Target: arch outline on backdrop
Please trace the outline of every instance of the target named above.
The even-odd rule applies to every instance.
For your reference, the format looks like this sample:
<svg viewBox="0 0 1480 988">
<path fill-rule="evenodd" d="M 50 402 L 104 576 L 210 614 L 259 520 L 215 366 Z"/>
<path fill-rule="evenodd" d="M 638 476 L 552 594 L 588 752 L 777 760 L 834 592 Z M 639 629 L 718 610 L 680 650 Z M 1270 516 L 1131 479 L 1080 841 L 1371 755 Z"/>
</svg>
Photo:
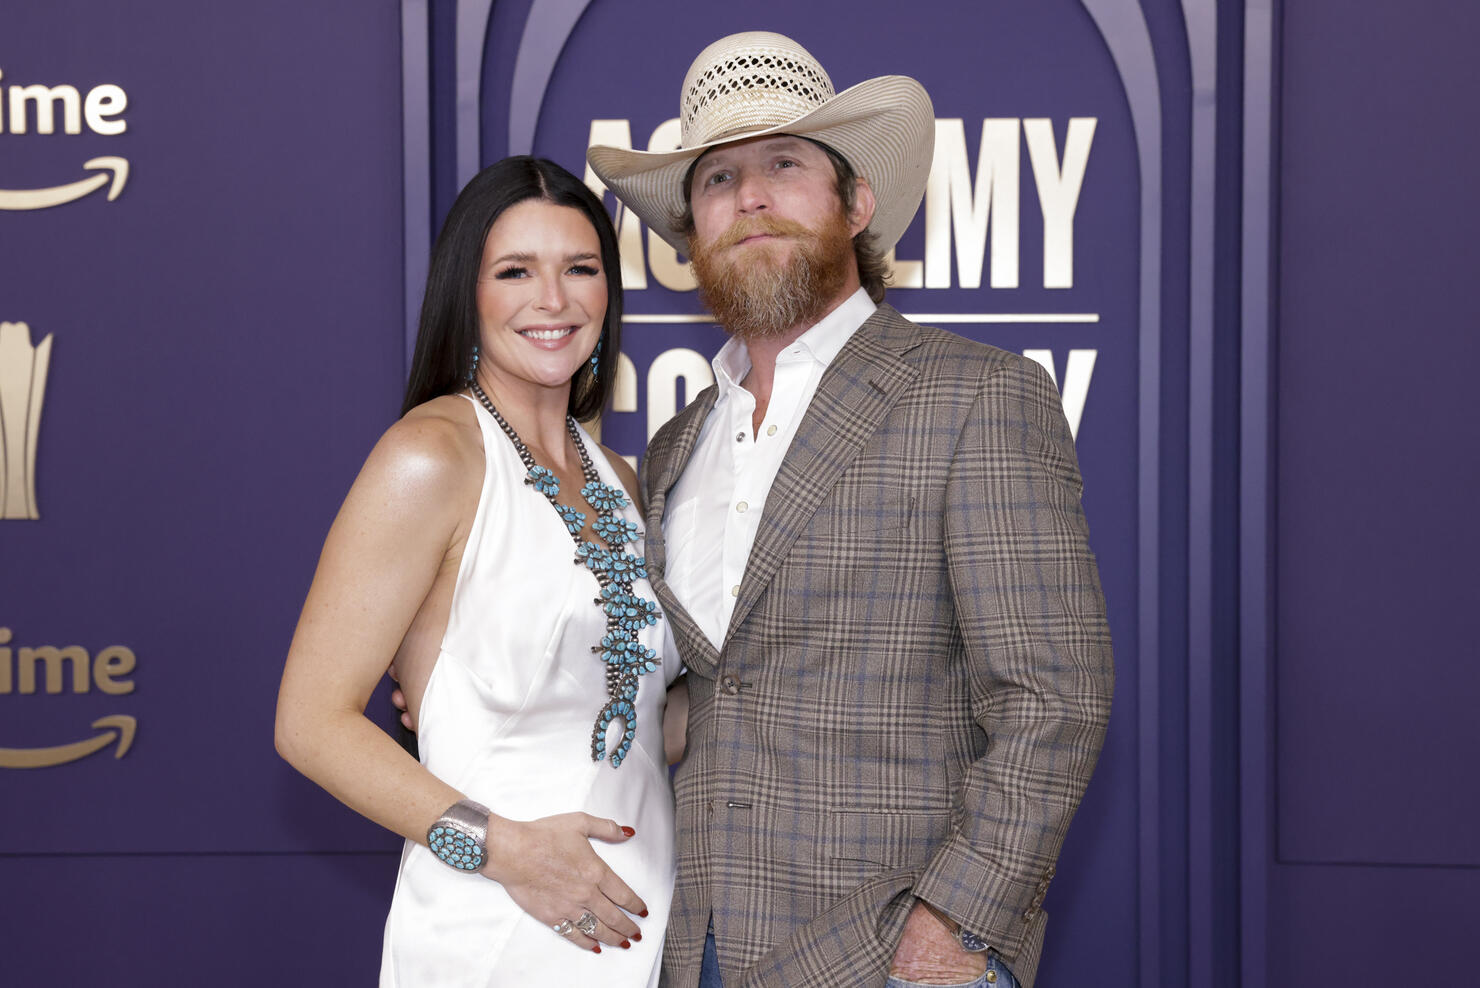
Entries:
<svg viewBox="0 0 1480 988">
<path fill-rule="evenodd" d="M 1217 879 L 1215 875 L 1217 800 L 1213 787 L 1216 763 L 1214 728 L 1216 724 L 1214 586 L 1215 312 L 1214 308 L 1215 222 L 1216 200 L 1217 12 L 1215 0 L 1180 0 L 1188 50 L 1191 91 L 1190 119 L 1188 340 L 1187 535 L 1187 755 L 1188 761 L 1187 820 L 1188 984 L 1215 984 L 1219 939 L 1231 935 L 1216 926 Z"/>
<path fill-rule="evenodd" d="M 1275 98 L 1277 23 L 1274 0 L 1249 0 L 1244 7 L 1244 42 L 1241 194 L 1239 447 L 1238 506 L 1239 763 L 1239 959 L 1243 978 L 1265 981 L 1268 963 L 1268 867 L 1272 860 L 1271 727 L 1273 640 L 1273 512 L 1274 477 L 1273 414 L 1273 261 L 1275 226 L 1274 158 L 1277 147 Z"/>
</svg>

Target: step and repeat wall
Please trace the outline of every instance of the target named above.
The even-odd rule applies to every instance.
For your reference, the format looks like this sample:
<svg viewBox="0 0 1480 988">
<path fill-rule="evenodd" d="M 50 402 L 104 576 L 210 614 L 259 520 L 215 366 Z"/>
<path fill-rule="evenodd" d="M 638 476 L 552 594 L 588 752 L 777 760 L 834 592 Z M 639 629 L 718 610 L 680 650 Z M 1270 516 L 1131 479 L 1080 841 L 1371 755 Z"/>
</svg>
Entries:
<svg viewBox="0 0 1480 988">
<path fill-rule="evenodd" d="M 1054 374 L 1076 439 L 1118 659 L 1116 705 L 1104 755 L 1059 863 L 1042 984 L 1137 984 L 1144 951 L 1160 949 L 1144 903 L 1148 773 L 1157 771 L 1155 714 L 1141 703 L 1156 662 L 1157 581 L 1147 576 L 1159 539 L 1162 361 L 1168 252 L 1162 158 L 1186 154 L 1186 118 L 1164 114 L 1162 90 L 1187 83 L 1158 77 L 1154 39 L 1186 44 L 1134 3 L 1053 0 L 1011 5 L 853 3 L 844 14 L 766 0 L 737 9 L 647 1 L 398 3 L 343 0 L 105 5 L 66 0 L 8 11 L 0 38 L 0 885 L 0 946 L 20 984 L 207 976 L 220 985 L 335 975 L 348 984 L 373 978 L 399 843 L 300 778 L 273 753 L 271 720 L 283 658 L 327 527 L 366 453 L 396 414 L 430 237 L 461 181 L 502 154 L 535 152 L 582 173 L 587 146 L 676 147 L 678 85 L 697 51 L 730 31 L 772 28 L 795 37 L 821 59 L 838 90 L 878 74 L 911 74 L 931 92 L 936 112 L 936 157 L 922 210 L 896 250 L 890 302 L 912 318 L 1029 355 Z M 708 362 L 724 338 L 702 315 L 685 262 L 607 196 L 620 227 L 627 311 L 621 379 L 602 440 L 635 460 L 656 428 L 713 379 Z M 390 728 L 382 691 L 370 713 Z"/>
</svg>

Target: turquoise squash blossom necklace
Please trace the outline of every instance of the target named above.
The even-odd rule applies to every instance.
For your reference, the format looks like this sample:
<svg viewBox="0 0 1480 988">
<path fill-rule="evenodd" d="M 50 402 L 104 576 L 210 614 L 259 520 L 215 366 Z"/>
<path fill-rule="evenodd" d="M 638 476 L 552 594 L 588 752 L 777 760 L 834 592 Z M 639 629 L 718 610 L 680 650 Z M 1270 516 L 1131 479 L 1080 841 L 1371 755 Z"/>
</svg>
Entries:
<svg viewBox="0 0 1480 988">
<path fill-rule="evenodd" d="M 591 741 L 591 760 L 600 762 L 607 754 L 607 731 L 613 720 L 622 722 L 622 739 L 609 754 L 613 769 L 620 766 L 636 737 L 638 676 L 657 670 L 658 658 L 654 650 L 640 644 L 639 631 L 658 622 L 657 604 L 635 594 L 632 582 L 647 577 L 644 558 L 629 554 L 624 547 L 641 539 L 636 524 L 614 514 L 630 503 L 624 491 L 601 482 L 572 418 L 566 417 L 567 430 L 579 455 L 585 482 L 580 494 L 597 515 L 591 527 L 606 544 L 605 548 L 581 537 L 587 514 L 556 502 L 560 482 L 553 472 L 537 464 L 528 448 L 475 380 L 469 383 L 473 394 L 509 437 L 527 471 L 525 483 L 544 496 L 554 508 L 576 544 L 575 564 L 591 570 L 602 590 L 594 602 L 606 614 L 606 634 L 592 651 L 599 654 L 605 666 L 608 701 L 597 714 Z"/>
</svg>

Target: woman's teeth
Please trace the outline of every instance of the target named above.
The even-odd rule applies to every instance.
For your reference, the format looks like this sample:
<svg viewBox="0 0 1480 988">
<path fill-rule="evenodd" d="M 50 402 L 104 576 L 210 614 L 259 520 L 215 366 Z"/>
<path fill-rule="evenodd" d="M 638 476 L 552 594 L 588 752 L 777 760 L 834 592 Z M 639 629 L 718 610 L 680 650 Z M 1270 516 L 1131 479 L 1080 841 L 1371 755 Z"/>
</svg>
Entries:
<svg viewBox="0 0 1480 988">
<path fill-rule="evenodd" d="M 572 328 L 540 330 L 533 329 L 520 331 L 520 335 L 539 341 L 554 341 L 563 338 L 573 332 Z"/>
</svg>

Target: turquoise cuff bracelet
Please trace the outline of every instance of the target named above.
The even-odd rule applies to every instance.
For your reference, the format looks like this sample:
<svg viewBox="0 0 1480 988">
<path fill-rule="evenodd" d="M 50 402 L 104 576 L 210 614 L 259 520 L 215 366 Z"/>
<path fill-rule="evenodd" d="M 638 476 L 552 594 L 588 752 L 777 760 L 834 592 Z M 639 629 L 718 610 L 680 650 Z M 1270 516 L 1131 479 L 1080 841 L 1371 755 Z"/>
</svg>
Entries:
<svg viewBox="0 0 1480 988">
<path fill-rule="evenodd" d="M 451 805 L 428 830 L 427 841 L 430 850 L 444 863 L 461 871 L 476 872 L 480 869 L 486 856 L 487 830 L 490 811 L 484 805 L 465 799 Z"/>
</svg>

